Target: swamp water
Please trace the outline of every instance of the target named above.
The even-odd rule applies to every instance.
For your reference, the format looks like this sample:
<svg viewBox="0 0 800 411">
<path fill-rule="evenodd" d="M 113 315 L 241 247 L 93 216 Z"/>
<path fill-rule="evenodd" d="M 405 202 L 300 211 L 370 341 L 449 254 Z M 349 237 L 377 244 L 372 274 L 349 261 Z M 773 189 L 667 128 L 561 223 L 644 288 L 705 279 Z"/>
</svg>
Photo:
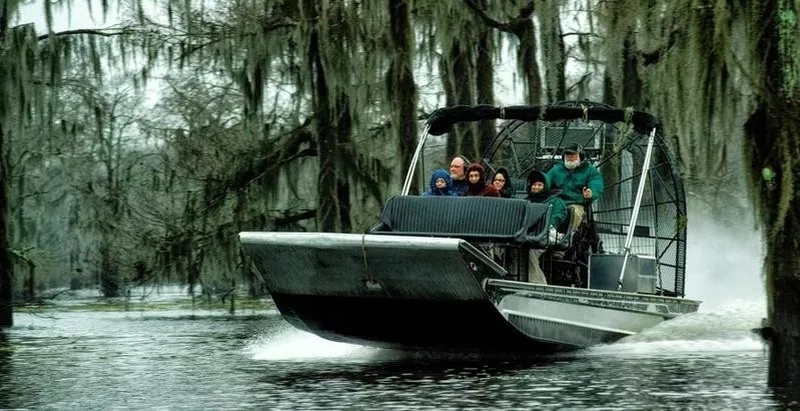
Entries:
<svg viewBox="0 0 800 411">
<path fill-rule="evenodd" d="M 780 406 L 766 388 L 766 351 L 748 330 L 759 321 L 763 307 L 741 305 L 733 309 L 691 315 L 668 322 L 619 343 L 537 361 L 508 360 L 496 361 L 405 353 L 330 342 L 292 328 L 273 310 L 250 311 L 231 316 L 226 313 L 178 310 L 130 312 L 66 311 L 16 315 L 16 326 L 0 335 L 0 409 L 162 409 L 166 410 L 225 409 L 406 409 L 410 408 L 625 409 L 772 409 Z"/>
<path fill-rule="evenodd" d="M 535 361 L 446 357 L 433 354 L 412 354 L 330 342 L 292 328 L 266 301 L 257 308 L 239 309 L 233 317 L 224 310 L 185 309 L 185 293 L 150 295 L 148 308 L 130 311 L 85 309 L 87 300 L 66 299 L 46 310 L 34 313 L 21 310 L 15 314 L 15 326 L 0 333 L 0 409 L 85 410 L 143 409 L 171 410 L 280 409 L 559 409 L 638 410 L 666 409 L 755 410 L 798 408 L 797 404 L 782 403 L 767 387 L 767 351 L 751 331 L 765 315 L 763 288 L 758 277 L 760 256 L 753 256 L 753 246 L 735 238 L 717 236 L 714 242 L 690 244 L 689 297 L 705 300 L 700 312 L 675 319 L 617 343 Z M 694 239 L 710 238 L 712 231 Z M 155 304 L 159 298 L 168 304 Z"/>
</svg>

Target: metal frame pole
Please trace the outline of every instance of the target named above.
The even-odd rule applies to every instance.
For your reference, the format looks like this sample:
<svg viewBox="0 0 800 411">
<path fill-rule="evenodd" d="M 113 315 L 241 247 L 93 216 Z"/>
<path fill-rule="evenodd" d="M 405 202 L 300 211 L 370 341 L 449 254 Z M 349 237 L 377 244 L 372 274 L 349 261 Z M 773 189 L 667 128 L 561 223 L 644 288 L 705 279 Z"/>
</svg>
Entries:
<svg viewBox="0 0 800 411">
<path fill-rule="evenodd" d="M 622 291 L 625 271 L 627 266 L 628 258 L 630 256 L 634 230 L 637 221 L 646 182 L 651 159 L 652 152 L 656 133 L 656 129 L 654 127 L 650 134 L 646 151 L 638 188 L 626 239 L 624 250 L 624 257 L 621 271 L 619 276 L 618 285 L 618 290 Z"/>
<path fill-rule="evenodd" d="M 411 161 L 405 180 L 401 193 L 401 195 L 408 195 L 413 179 L 414 172 L 421 153 L 424 145 L 427 139 L 430 126 L 430 124 L 426 124 L 425 128 L 416 149 Z"/>
</svg>

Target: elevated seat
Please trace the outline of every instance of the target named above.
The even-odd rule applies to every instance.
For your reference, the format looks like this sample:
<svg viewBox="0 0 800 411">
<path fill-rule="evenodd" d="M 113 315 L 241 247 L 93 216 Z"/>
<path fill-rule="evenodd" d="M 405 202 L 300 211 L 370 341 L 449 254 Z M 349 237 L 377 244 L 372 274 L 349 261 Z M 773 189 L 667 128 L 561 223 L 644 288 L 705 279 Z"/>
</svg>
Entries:
<svg viewBox="0 0 800 411">
<path fill-rule="evenodd" d="M 369 231 L 374 234 L 385 234 L 463 238 L 468 241 L 504 243 L 535 248 L 545 248 L 548 244 L 548 225 L 551 207 L 546 204 L 533 203 L 520 199 L 509 199 L 489 197 L 442 197 L 396 196 L 387 200 L 379 223 Z"/>
</svg>

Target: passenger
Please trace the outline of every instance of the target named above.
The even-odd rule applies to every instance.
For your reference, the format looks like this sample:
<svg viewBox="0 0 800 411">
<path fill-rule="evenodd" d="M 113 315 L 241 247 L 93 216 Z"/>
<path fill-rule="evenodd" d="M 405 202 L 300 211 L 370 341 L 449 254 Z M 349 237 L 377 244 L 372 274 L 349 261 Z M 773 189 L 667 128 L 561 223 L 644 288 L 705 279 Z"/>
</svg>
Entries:
<svg viewBox="0 0 800 411">
<path fill-rule="evenodd" d="M 561 189 L 561 197 L 566 205 L 573 209 L 572 230 L 576 230 L 582 224 L 585 214 L 584 204 L 590 204 L 600 198 L 604 190 L 604 181 L 597 168 L 585 160 L 585 156 L 578 144 L 574 143 L 566 148 L 564 152 L 563 160 L 551 168 L 547 174 L 553 188 Z"/>
<path fill-rule="evenodd" d="M 532 202 L 541 203 L 549 203 L 552 207 L 550 221 L 550 227 L 557 228 L 567 219 L 566 203 L 560 198 L 561 192 L 558 190 L 551 191 L 550 182 L 548 176 L 539 170 L 533 169 L 528 176 L 528 200 Z"/>
<path fill-rule="evenodd" d="M 467 169 L 468 183 L 469 184 L 468 189 L 464 194 L 464 196 L 477 196 L 500 197 L 500 192 L 495 189 L 491 184 L 487 185 L 486 181 L 484 168 L 478 163 L 471 163 Z"/>
<path fill-rule="evenodd" d="M 513 190 L 511 187 L 511 181 L 507 169 L 503 168 L 499 168 L 494 174 L 494 178 L 492 180 L 492 184 L 497 191 L 499 192 L 501 197 L 506 198 L 513 198 Z M 513 257 L 511 253 L 505 256 L 505 251 L 504 247 L 498 246 L 492 247 L 492 253 L 498 263 L 505 265 L 509 263 L 507 260 Z"/>
<path fill-rule="evenodd" d="M 508 171 L 504 168 L 499 168 L 495 174 L 492 183 L 495 188 L 500 192 L 501 197 L 506 198 L 512 198 L 514 193 Z"/>
<path fill-rule="evenodd" d="M 551 205 L 550 226 L 550 242 L 557 241 L 556 230 L 567 218 L 566 206 L 564 202 L 560 197 L 558 191 L 552 192 L 550 190 L 549 180 L 545 174 L 538 170 L 533 169 L 528 177 L 528 200 L 532 202 L 541 203 L 546 203 Z M 532 283 L 541 284 L 547 284 L 545 276 L 541 268 L 539 260 L 544 251 L 539 249 L 533 249 L 529 251 L 528 274 L 528 281 Z"/>
<path fill-rule="evenodd" d="M 450 191 L 459 196 L 464 194 L 468 188 L 468 182 L 466 176 L 466 169 L 469 163 L 469 161 L 463 156 L 456 156 L 451 160 L 450 167 L 450 173 L 452 180 L 452 185 Z"/>
<path fill-rule="evenodd" d="M 422 196 L 454 196 L 455 194 L 451 192 L 452 180 L 450 175 L 445 169 L 438 169 L 431 174 L 430 183 L 430 189 L 422 194 Z"/>
</svg>

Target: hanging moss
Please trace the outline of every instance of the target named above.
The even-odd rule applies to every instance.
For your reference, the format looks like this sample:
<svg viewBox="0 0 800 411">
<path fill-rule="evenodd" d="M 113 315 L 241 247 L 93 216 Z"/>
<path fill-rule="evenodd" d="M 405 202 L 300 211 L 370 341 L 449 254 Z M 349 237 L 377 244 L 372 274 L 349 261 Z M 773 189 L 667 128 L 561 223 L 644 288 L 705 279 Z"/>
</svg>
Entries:
<svg viewBox="0 0 800 411">
<path fill-rule="evenodd" d="M 625 97 L 623 82 L 641 76 L 640 107 L 662 117 L 665 135 L 672 136 L 689 190 L 702 196 L 708 201 L 737 205 L 743 209 L 746 205 L 741 196 L 717 198 L 718 188 L 736 175 L 742 175 L 741 158 L 729 154 L 739 152 L 726 147 L 741 147 L 743 121 L 753 102 L 747 97 L 753 93 L 751 78 L 758 75 L 751 57 L 752 42 L 746 40 L 748 7 L 734 6 L 726 0 L 685 0 L 676 2 L 599 2 L 598 20 L 603 28 L 603 49 L 608 59 L 607 76 L 615 86 L 613 91 L 618 103 L 637 99 L 636 93 Z M 640 59 L 635 72 L 625 68 L 623 50 L 630 56 Z"/>
<path fill-rule="evenodd" d="M 781 55 L 789 58 L 783 59 L 781 67 L 783 74 L 783 82 L 781 92 L 787 97 L 793 96 L 800 85 L 800 66 L 796 57 L 800 49 L 800 43 L 798 40 L 798 18 L 793 2 L 789 0 L 781 0 L 778 7 L 777 24 L 778 39 L 779 43 L 778 47 Z"/>
</svg>

